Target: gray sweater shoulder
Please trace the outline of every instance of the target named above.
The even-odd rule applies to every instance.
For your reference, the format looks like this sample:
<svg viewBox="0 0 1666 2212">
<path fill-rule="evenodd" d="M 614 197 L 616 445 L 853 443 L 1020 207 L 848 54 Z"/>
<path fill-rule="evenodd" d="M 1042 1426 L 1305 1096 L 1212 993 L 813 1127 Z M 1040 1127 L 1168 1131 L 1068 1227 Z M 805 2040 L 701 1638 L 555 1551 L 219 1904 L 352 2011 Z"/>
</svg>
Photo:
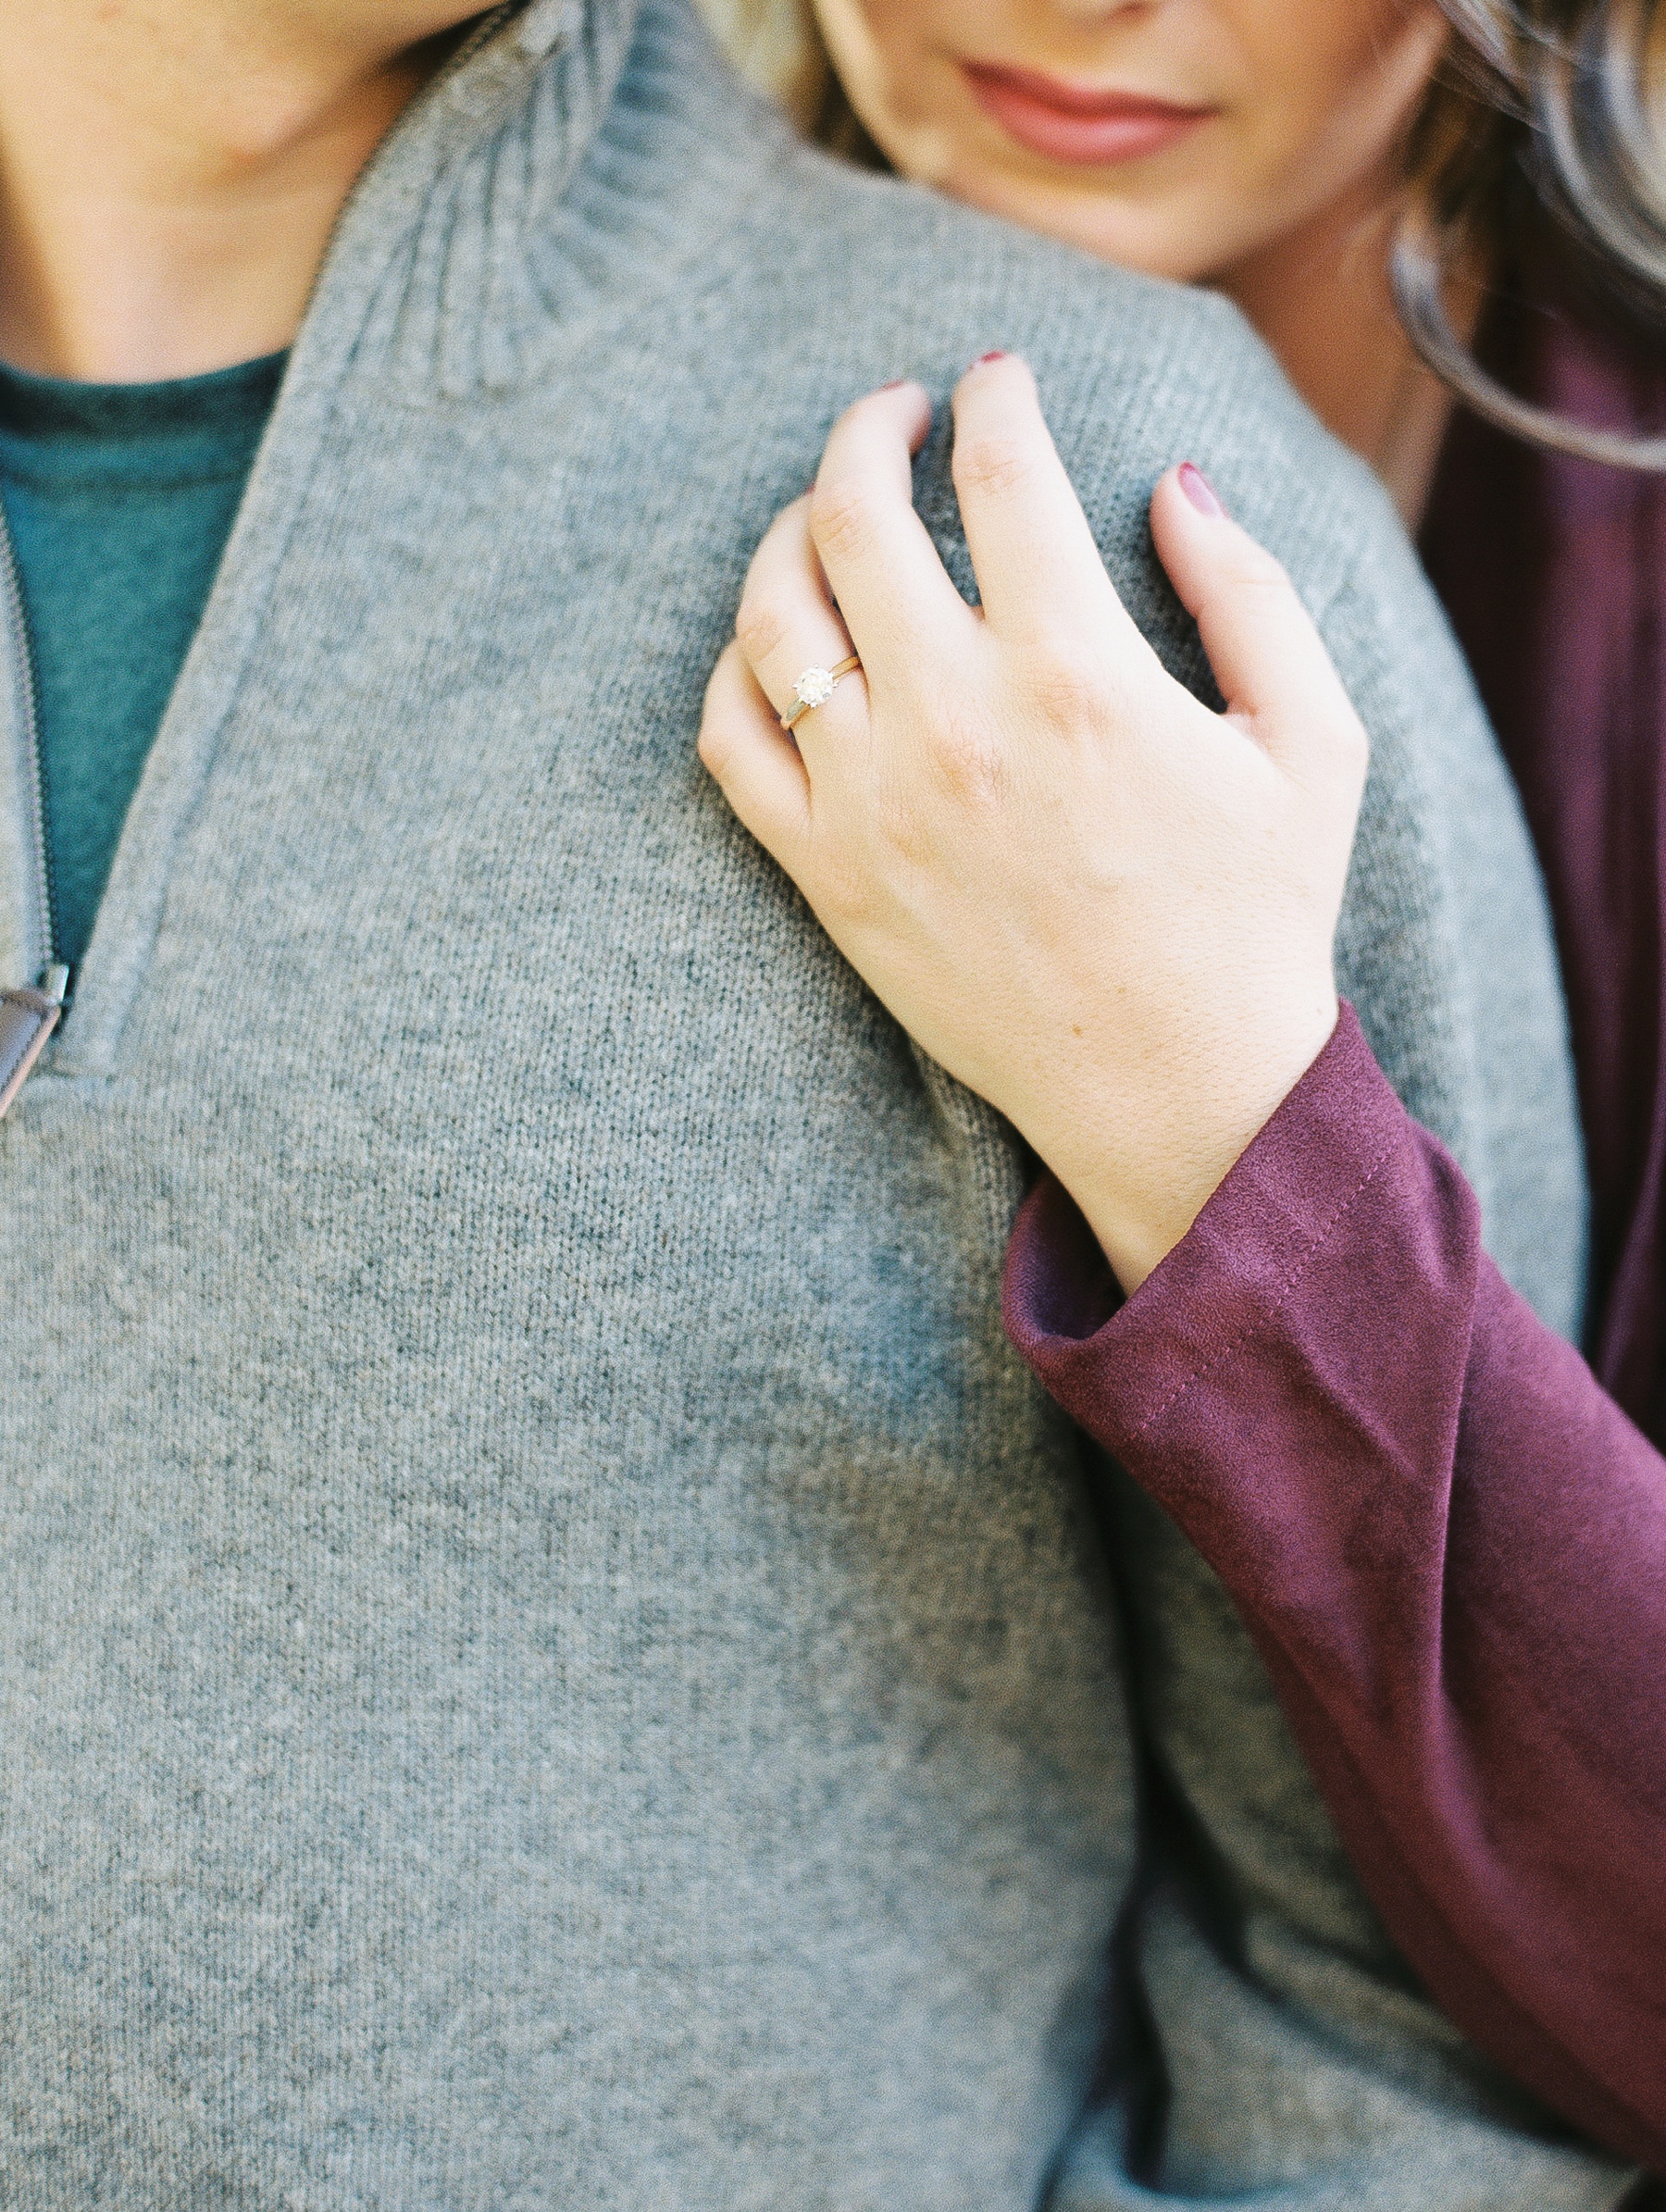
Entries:
<svg viewBox="0 0 1666 2212">
<path fill-rule="evenodd" d="M 1317 423 L 1247 321 L 1221 296 L 1130 274 L 889 178 L 865 174 L 797 145 L 775 149 L 774 183 L 739 219 L 766 235 L 748 238 L 740 264 L 764 267 L 782 315 L 829 366 L 829 411 L 891 375 L 917 375 L 942 402 L 966 362 L 993 345 L 1022 352 L 1036 369 L 1048 418 L 1120 591 L 1173 672 L 1206 699 L 1216 697 L 1195 632 L 1154 560 L 1146 519 L 1150 494 L 1162 470 L 1188 455 L 1203 466 L 1239 520 L 1283 561 L 1319 626 L 1371 735 L 1374 759 L 1338 947 L 1340 977 L 1388 1075 L 1411 1112 L 1451 1146 L 1478 1191 L 1490 1247 L 1508 1276 L 1554 1326 L 1576 1334 L 1583 1299 L 1584 1173 L 1562 1000 L 1541 878 L 1515 791 L 1455 640 L 1387 497 L 1371 471 Z M 916 469 L 917 500 L 962 589 L 976 595 L 948 471 L 947 409 L 939 404 L 938 431 Z"/>
</svg>

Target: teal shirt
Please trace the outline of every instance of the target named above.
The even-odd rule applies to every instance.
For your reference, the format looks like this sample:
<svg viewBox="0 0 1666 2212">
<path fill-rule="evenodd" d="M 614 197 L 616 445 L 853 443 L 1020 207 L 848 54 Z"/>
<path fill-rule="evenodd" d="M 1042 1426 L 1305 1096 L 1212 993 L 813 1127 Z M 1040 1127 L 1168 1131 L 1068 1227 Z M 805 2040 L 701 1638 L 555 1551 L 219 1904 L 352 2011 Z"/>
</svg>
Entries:
<svg viewBox="0 0 1666 2212">
<path fill-rule="evenodd" d="M 96 385 L 37 377 L 0 366 L 0 494 L 18 565 L 35 683 L 56 957 L 75 967 L 87 945 L 129 805 L 213 582 L 284 368 L 283 354 L 192 379 L 136 385 Z"/>
</svg>

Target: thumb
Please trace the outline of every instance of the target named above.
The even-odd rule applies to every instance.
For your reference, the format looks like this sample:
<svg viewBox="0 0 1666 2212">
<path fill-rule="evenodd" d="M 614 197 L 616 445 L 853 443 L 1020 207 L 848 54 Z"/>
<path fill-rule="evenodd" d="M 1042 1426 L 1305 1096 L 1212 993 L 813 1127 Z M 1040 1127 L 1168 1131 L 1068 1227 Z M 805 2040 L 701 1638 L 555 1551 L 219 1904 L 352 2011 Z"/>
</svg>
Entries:
<svg viewBox="0 0 1666 2212">
<path fill-rule="evenodd" d="M 1164 475 L 1152 498 L 1150 520 L 1157 553 L 1178 595 L 1194 620 L 1230 717 L 1245 726 L 1278 764 L 1296 776 L 1337 765 L 1339 753 L 1363 780 L 1367 746 L 1366 736 L 1316 628 L 1280 563 L 1230 518 L 1201 472 L 1188 461 Z"/>
</svg>

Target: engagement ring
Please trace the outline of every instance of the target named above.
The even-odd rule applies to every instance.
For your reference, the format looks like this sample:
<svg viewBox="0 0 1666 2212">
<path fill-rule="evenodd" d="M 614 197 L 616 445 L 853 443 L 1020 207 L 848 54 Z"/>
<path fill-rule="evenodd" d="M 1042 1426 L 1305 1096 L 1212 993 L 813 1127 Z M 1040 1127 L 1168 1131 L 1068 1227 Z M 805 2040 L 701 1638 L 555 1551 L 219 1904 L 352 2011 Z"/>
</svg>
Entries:
<svg viewBox="0 0 1666 2212">
<path fill-rule="evenodd" d="M 831 697 L 839 678 L 861 666 L 859 655 L 852 653 L 830 669 L 815 666 L 805 669 L 793 687 L 793 696 L 797 702 L 788 714 L 780 718 L 782 728 L 790 731 L 802 717 L 814 709 L 825 705 Z"/>
</svg>

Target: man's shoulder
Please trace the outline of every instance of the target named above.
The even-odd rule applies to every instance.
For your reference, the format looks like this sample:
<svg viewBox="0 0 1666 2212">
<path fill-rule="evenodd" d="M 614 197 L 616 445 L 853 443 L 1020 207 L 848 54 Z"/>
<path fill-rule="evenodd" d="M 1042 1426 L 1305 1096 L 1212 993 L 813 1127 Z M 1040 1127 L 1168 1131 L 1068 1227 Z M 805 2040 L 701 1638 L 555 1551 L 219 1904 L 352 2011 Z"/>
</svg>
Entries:
<svg viewBox="0 0 1666 2212">
<path fill-rule="evenodd" d="M 1520 814 L 1461 656 L 1391 503 L 1373 472 L 1318 423 L 1244 318 L 1222 297 L 1119 270 L 921 191 L 798 153 L 784 161 L 782 243 L 791 265 L 799 344 L 851 359 L 880 333 L 893 353 L 876 377 L 918 374 L 940 398 L 965 362 L 994 344 L 1023 352 L 1037 371 L 1048 420 L 1124 601 L 1169 667 L 1206 698 L 1214 690 L 1200 642 L 1153 556 L 1146 516 L 1156 478 L 1182 457 L 1201 464 L 1240 521 L 1287 565 L 1372 733 L 1374 763 L 1342 941 L 1343 971 L 1385 1063 L 1413 1111 L 1454 1145 L 1483 1197 L 1496 1254 L 1541 1311 L 1566 1326 L 1578 1211 L 1577 1162 L 1555 982 L 1538 885 Z M 957 583 L 976 589 L 950 472 L 945 408 L 915 474 L 916 502 Z M 1472 976 L 1489 977 L 1486 1007 L 1473 1004 Z"/>
<path fill-rule="evenodd" d="M 744 285 L 749 268 L 768 297 L 777 372 L 824 369 L 828 359 L 851 358 L 850 396 L 892 375 L 914 374 L 940 394 L 967 362 L 994 346 L 1022 353 L 1037 373 L 1051 427 L 1089 512 L 1130 526 L 1157 478 L 1178 458 L 1193 457 L 1212 472 L 1249 528 L 1265 530 L 1302 568 L 1337 572 L 1400 536 L 1376 478 L 1318 424 L 1242 314 L 1219 293 L 1135 273 L 894 177 L 857 168 L 802 144 L 775 146 L 772 184 L 740 218 L 735 277 Z"/>
<path fill-rule="evenodd" d="M 989 345 L 1023 342 L 1033 356 L 1152 363 L 1171 358 L 1216 366 L 1225 376 L 1277 386 L 1276 373 L 1253 332 L 1224 300 L 1206 292 L 1140 276 L 1046 235 L 974 208 L 938 190 L 836 156 L 803 140 L 777 106 L 748 85 L 686 14 L 674 17 L 679 91 L 696 104 L 706 158 L 696 190 L 682 199 L 693 225 L 717 217 L 711 274 L 735 293 L 757 284 L 777 315 L 778 342 L 789 354 L 836 329 L 852 341 L 875 329 L 929 353 L 975 328 Z"/>
<path fill-rule="evenodd" d="M 812 255 L 827 245 L 851 253 L 856 264 L 882 280 L 889 275 L 918 280 L 922 287 L 910 303 L 917 310 L 950 307 L 966 298 L 986 298 L 992 284 L 1023 304 L 1045 307 L 1063 317 L 1098 318 L 1137 300 L 1152 329 L 1168 321 L 1194 329 L 1206 325 L 1237 335 L 1243 327 L 1224 302 L 1207 292 L 1141 275 L 1047 235 L 967 205 L 930 186 L 859 166 L 801 142 L 783 152 L 778 175 L 790 199 L 798 240 Z"/>
<path fill-rule="evenodd" d="M 765 195 L 755 217 L 769 244 L 768 272 L 803 306 L 823 299 L 852 325 L 877 320 L 926 342 L 967 327 L 969 319 L 1036 349 L 1098 360 L 1122 354 L 1144 360 L 1204 354 L 1255 379 L 1271 367 L 1263 347 L 1228 303 L 1207 292 L 1147 278 L 893 175 L 864 169 L 802 143 L 780 149 L 774 190 Z"/>
<path fill-rule="evenodd" d="M 944 398 L 967 362 L 995 346 L 1023 353 L 1038 372 L 1050 421 L 1090 514 L 1114 536 L 1144 541 L 1144 500 L 1162 469 L 1188 454 L 1242 493 L 1244 521 L 1262 514 L 1292 552 L 1335 568 L 1382 505 L 1374 483 L 1302 408 L 1262 342 L 1228 302 L 1205 291 L 1138 275 L 916 184 L 854 166 L 806 143 L 777 108 L 749 89 L 681 0 L 628 0 L 635 39 L 605 118 L 577 176 L 568 178 L 559 134 L 536 130 L 536 99 L 482 145 L 476 198 L 492 208 L 491 251 L 477 255 L 482 332 L 447 348 L 442 381 L 463 397 L 475 354 L 531 384 L 586 326 L 605 344 L 608 331 L 649 335 L 639 354 L 681 343 L 699 351 L 702 434 L 733 454 L 759 443 L 802 466 L 802 445 L 822 437 L 838 408 L 887 379 L 910 374 Z M 638 384 L 648 419 L 673 432 L 681 380 L 659 376 L 661 393 Z M 428 251 L 462 297 L 466 265 L 448 227 Z M 542 394 L 535 394 L 519 434 L 537 436 Z M 545 177 L 540 191 L 522 191 L 522 175 Z M 495 191 L 499 175 L 517 180 L 513 194 Z"/>
</svg>

